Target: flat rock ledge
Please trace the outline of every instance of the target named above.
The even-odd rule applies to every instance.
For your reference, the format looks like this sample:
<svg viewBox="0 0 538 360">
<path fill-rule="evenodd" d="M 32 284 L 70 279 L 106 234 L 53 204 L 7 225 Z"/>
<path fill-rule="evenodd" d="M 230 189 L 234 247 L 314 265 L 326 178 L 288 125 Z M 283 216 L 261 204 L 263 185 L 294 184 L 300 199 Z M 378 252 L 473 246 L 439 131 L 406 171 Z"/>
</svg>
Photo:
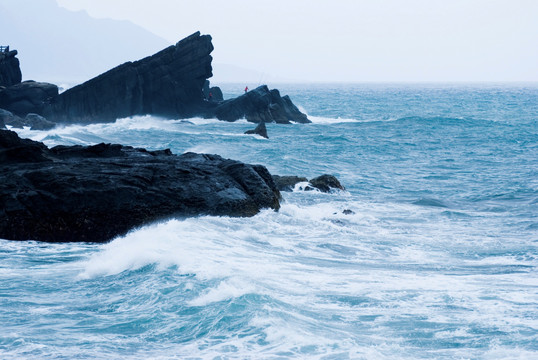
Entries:
<svg viewBox="0 0 538 360">
<path fill-rule="evenodd" d="M 0 238 L 14 240 L 35 240 L 51 242 L 107 242 L 145 224 L 174 217 L 186 217 L 204 215 L 246 217 L 255 215 L 263 208 L 279 209 L 280 192 L 276 187 L 270 174 L 264 166 L 247 164 L 213 155 L 188 153 L 174 156 L 169 150 L 152 151 L 113 144 L 100 144 L 92 146 L 57 146 L 49 149 L 42 143 L 20 138 L 12 131 L 0 130 L 0 220 Z"/>
</svg>

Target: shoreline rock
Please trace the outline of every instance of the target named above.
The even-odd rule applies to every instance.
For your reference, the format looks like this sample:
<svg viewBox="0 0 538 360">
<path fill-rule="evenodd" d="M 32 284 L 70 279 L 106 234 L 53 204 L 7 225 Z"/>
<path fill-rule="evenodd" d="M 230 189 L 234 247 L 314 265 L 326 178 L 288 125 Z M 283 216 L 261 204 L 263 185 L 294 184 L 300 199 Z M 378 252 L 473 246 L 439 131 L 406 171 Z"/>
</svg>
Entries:
<svg viewBox="0 0 538 360">
<path fill-rule="evenodd" d="M 256 214 L 263 208 L 279 209 L 280 194 L 266 168 L 260 165 L 251 165 L 213 155 L 188 153 L 174 156 L 169 150 L 151 151 L 113 144 L 100 144 L 92 146 L 59 146 L 49 149 L 44 144 L 27 139 L 22 139 L 14 132 L 0 129 L 0 234 L 0 238 L 15 240 L 35 240 L 51 242 L 106 242 L 131 230 L 149 223 L 169 218 L 205 215 L 248 217 Z"/>
<path fill-rule="evenodd" d="M 310 123 L 305 114 L 301 113 L 288 96 L 281 97 L 277 89 L 270 90 L 264 85 L 234 99 L 224 100 L 221 88 L 211 87 L 208 80 L 212 75 L 211 54 L 213 47 L 211 36 L 197 32 L 152 55 L 139 60 L 122 64 L 98 76 L 59 94 L 57 85 L 28 81 L 15 83 L 11 80 L 7 81 L 5 87 L 0 87 L 0 107 L 24 118 L 29 113 L 35 113 L 54 123 L 75 124 L 106 123 L 121 118 L 139 115 L 153 115 L 177 119 L 183 119 L 199 116 L 229 121 L 233 121 L 245 118 L 254 123 L 266 122 L 287 123 Z M 14 70 L 1 65 L 5 62 L 0 62 L 0 76 L 8 77 Z M 12 64 L 20 73 L 19 62 L 15 57 L 17 51 L 9 52 Z"/>
<path fill-rule="evenodd" d="M 325 174 L 309 180 L 305 177 L 291 176 L 285 176 L 273 175 L 273 180 L 275 184 L 279 191 L 293 191 L 296 184 L 303 182 L 309 182 L 304 188 L 300 189 L 306 191 L 311 191 L 315 189 L 325 193 L 328 193 L 334 190 L 345 190 L 345 188 L 334 175 Z"/>
</svg>

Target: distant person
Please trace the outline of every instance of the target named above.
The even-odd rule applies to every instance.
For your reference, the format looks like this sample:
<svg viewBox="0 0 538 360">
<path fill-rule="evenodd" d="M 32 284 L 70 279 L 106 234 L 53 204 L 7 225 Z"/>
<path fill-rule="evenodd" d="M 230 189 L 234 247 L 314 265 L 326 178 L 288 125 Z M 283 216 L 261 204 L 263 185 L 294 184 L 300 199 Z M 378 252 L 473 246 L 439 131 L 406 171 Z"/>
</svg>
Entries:
<svg viewBox="0 0 538 360">
<path fill-rule="evenodd" d="M 244 90 L 245 92 L 246 93 L 247 93 L 249 89 L 248 90 L 248 86 L 246 86 Z"/>
<path fill-rule="evenodd" d="M 210 103 L 213 99 L 213 96 L 211 92 L 209 92 L 208 96 L 208 100 Z"/>
</svg>

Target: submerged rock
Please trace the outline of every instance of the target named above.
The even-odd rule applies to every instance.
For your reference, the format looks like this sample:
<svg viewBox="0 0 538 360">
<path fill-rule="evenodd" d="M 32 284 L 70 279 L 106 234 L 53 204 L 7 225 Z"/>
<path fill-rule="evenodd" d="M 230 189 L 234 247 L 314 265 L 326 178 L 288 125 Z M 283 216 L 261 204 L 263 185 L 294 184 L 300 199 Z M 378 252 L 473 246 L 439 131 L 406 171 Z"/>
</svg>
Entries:
<svg viewBox="0 0 538 360">
<path fill-rule="evenodd" d="M 301 182 L 306 182 L 309 180 L 305 177 L 291 176 L 285 176 L 273 175 L 273 179 L 277 188 L 281 191 L 293 191 L 295 185 Z"/>
<path fill-rule="evenodd" d="M 273 179 L 277 188 L 281 191 L 293 191 L 296 184 L 303 182 L 309 182 L 305 187 L 301 187 L 300 190 L 309 191 L 316 189 L 322 192 L 330 192 L 332 189 L 345 190 L 337 178 L 332 175 L 324 174 L 309 181 L 306 177 L 290 176 L 285 176 L 273 175 Z"/>
<path fill-rule="evenodd" d="M 200 215 L 253 216 L 263 208 L 279 209 L 280 194 L 266 168 L 259 165 L 250 165 L 218 156 L 189 153 L 177 156 L 168 151 L 148 151 L 120 145 L 102 144 L 91 146 L 59 146 L 49 149 L 44 144 L 26 139 L 21 139 L 12 131 L 0 130 L 0 238 L 18 240 L 30 239 L 53 242 L 82 241 L 93 242 L 106 242 L 137 227 L 161 219 Z"/>
<path fill-rule="evenodd" d="M 247 134 L 255 134 L 263 137 L 267 139 L 268 139 L 268 136 L 266 126 L 264 122 L 260 122 L 256 128 L 252 130 L 248 130 L 244 133 Z"/>
<path fill-rule="evenodd" d="M 54 123 L 49 121 L 43 117 L 37 114 L 31 113 L 27 114 L 24 120 L 25 124 L 26 125 L 31 127 L 30 130 L 49 130 L 55 127 L 57 125 Z"/>
<path fill-rule="evenodd" d="M 330 192 L 332 189 L 345 190 L 345 189 L 334 175 L 324 174 L 309 181 L 309 185 L 323 192 Z M 304 190 L 309 190 L 308 188 Z"/>
</svg>

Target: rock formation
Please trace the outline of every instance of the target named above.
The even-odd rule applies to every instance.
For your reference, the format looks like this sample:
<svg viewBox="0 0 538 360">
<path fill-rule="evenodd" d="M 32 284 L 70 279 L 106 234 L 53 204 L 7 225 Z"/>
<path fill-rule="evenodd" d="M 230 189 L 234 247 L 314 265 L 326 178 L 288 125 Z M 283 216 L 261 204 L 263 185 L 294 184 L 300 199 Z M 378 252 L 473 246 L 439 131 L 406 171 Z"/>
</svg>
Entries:
<svg viewBox="0 0 538 360">
<path fill-rule="evenodd" d="M 20 83 L 22 79 L 22 74 L 20 68 L 19 60 L 16 57 L 17 53 L 16 49 L 12 51 L 0 51 L 0 87 L 6 87 L 14 85 Z"/>
<path fill-rule="evenodd" d="M 193 216 L 201 214 L 237 216 L 252 216 L 263 208 L 278 209 L 280 195 L 268 171 L 263 166 L 246 164 L 218 156 L 188 153 L 178 156 L 171 154 L 169 150 L 157 151 L 148 151 L 120 145 L 100 144 L 92 146 L 59 146 L 49 149 L 44 144 L 26 139 L 21 139 L 12 131 L 0 129 L 0 238 L 22 240 L 30 239 L 53 242 L 76 241 L 105 242 L 134 228 L 157 220 L 173 217 Z"/>
<path fill-rule="evenodd" d="M 210 115 L 215 115 L 218 119 L 228 121 L 233 121 L 244 118 L 248 121 L 256 123 L 265 122 L 272 122 L 284 124 L 288 124 L 292 122 L 303 123 L 310 123 L 306 115 L 300 112 L 287 95 L 282 97 L 277 89 L 270 90 L 265 84 L 236 98 L 225 101 L 218 105 Z"/>
<path fill-rule="evenodd" d="M 198 32 L 153 55 L 137 61 L 124 63 L 84 83 L 67 90 L 59 95 L 57 85 L 27 81 L 20 83 L 20 75 L 19 62 L 14 56 L 8 55 L 16 52 L 2 53 L 6 60 L 0 63 L 0 79 L 6 79 L 7 88 L 0 88 L 0 107 L 22 117 L 30 113 L 35 113 L 45 117 L 50 121 L 58 123 L 76 123 L 83 124 L 103 122 L 112 122 L 119 118 L 137 115 L 156 115 L 171 118 L 187 118 L 197 116 L 232 121 L 244 118 L 254 123 L 267 122 L 288 123 L 293 122 L 304 123 L 311 122 L 293 104 L 288 96 L 281 97 L 278 90 L 270 90 L 264 85 L 237 98 L 223 101 L 222 91 L 217 87 L 210 87 L 208 79 L 212 76 L 211 58 L 213 47 L 210 35 L 202 35 Z M 12 84 L 18 79 L 11 74 L 19 71 L 18 83 Z M 1 63 L 10 64 L 3 67 Z"/>
<path fill-rule="evenodd" d="M 266 127 L 265 122 L 260 122 L 256 128 L 252 130 L 248 130 L 244 133 L 247 134 L 255 134 L 263 137 L 267 139 L 268 139 L 268 136 Z"/>
<path fill-rule="evenodd" d="M 0 107 L 20 116 L 24 117 L 29 113 L 33 113 L 42 114 L 46 106 L 50 103 L 52 99 L 58 96 L 58 88 L 55 84 L 31 81 L 26 81 L 10 86 L 0 91 Z"/>
<path fill-rule="evenodd" d="M 277 188 L 281 191 L 292 191 L 296 184 L 303 182 L 308 182 L 307 186 L 301 187 L 301 190 L 308 191 L 316 189 L 322 192 L 326 193 L 330 192 L 334 189 L 339 190 L 345 190 L 344 186 L 342 185 L 336 177 L 332 175 L 325 174 L 309 180 L 305 177 L 291 176 L 285 176 L 273 175 L 273 180 Z"/>
<path fill-rule="evenodd" d="M 209 101 L 214 102 L 218 102 L 223 101 L 223 95 L 222 91 L 219 87 L 215 86 L 214 87 L 210 87 L 210 81 L 206 80 L 204 84 L 203 91 L 204 97 Z"/>
<path fill-rule="evenodd" d="M 110 122 L 120 118 L 135 115 L 151 114 L 175 118 L 187 118 L 201 113 L 204 103 L 202 88 L 206 79 L 212 76 L 211 53 L 213 47 L 210 35 L 202 35 L 198 32 L 153 55 L 138 61 L 125 63 L 63 93 L 58 96 L 44 114 L 47 119 L 55 122 L 72 123 Z"/>
</svg>

